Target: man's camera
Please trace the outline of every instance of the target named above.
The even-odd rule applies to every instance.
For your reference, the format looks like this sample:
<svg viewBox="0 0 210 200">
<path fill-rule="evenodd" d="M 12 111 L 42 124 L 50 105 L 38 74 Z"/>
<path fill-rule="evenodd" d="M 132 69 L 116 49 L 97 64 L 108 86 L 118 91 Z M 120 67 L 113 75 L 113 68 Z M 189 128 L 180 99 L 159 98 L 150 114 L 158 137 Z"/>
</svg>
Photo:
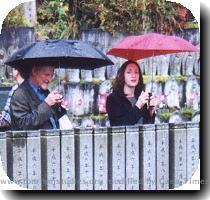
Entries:
<svg viewBox="0 0 210 200">
<path fill-rule="evenodd" d="M 61 100 L 65 97 L 61 94 L 60 93 L 59 100 Z"/>
</svg>

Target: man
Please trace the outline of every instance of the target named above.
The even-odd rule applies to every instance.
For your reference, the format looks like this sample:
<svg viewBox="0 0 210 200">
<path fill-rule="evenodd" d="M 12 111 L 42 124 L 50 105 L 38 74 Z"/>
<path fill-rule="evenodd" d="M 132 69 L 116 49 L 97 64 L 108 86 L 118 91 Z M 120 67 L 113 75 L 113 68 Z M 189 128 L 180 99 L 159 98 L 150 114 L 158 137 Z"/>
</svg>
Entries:
<svg viewBox="0 0 210 200">
<path fill-rule="evenodd" d="M 10 108 L 10 104 L 11 98 L 14 92 L 18 87 L 24 80 L 21 75 L 19 71 L 18 70 L 13 68 L 12 73 L 14 80 L 15 78 L 16 83 L 12 88 L 10 92 L 9 91 L 8 100 L 7 98 L 6 104 L 1 114 L 0 119 L 0 126 L 5 128 L 9 128 L 11 125 Z"/>
<path fill-rule="evenodd" d="M 48 84 L 52 81 L 54 74 L 54 67 L 46 65 L 42 66 L 36 66 L 32 67 L 32 69 L 28 79 L 23 82 L 14 93 L 11 99 L 11 114 L 12 130 L 27 130 L 50 129 L 55 129 L 59 127 L 58 119 L 66 114 L 66 110 L 60 106 L 63 100 L 61 96 L 57 90 L 52 90 L 54 91 L 49 92 L 48 88 Z"/>
</svg>

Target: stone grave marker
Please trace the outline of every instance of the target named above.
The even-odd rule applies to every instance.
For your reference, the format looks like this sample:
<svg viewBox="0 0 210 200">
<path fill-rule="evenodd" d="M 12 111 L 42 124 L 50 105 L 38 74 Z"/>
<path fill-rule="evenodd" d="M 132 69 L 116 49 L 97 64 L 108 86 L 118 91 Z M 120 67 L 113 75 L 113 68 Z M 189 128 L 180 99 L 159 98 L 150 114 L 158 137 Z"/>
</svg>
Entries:
<svg viewBox="0 0 210 200">
<path fill-rule="evenodd" d="M 7 134 L 7 174 L 11 181 L 12 181 L 21 187 L 27 188 L 27 165 L 26 146 L 26 131 L 15 131 L 17 132 L 8 131 Z"/>
<path fill-rule="evenodd" d="M 108 152 L 109 158 L 109 189 L 112 190 L 125 190 L 125 127 L 123 126 L 118 126 L 114 127 L 110 127 L 108 130 L 109 138 L 109 154 Z"/>
<path fill-rule="evenodd" d="M 75 182 L 76 184 L 75 175 L 75 144 L 74 133 L 74 129 L 69 129 L 71 130 L 61 130 L 61 189 L 64 190 L 75 190 Z"/>
<path fill-rule="evenodd" d="M 141 125 L 140 128 L 140 149 L 139 147 L 140 153 L 140 189 L 145 190 L 155 190 L 156 188 L 156 164 L 155 166 L 156 161 L 155 157 L 156 153 L 155 142 L 155 125 L 153 124 L 149 124 L 145 125 Z"/>
<path fill-rule="evenodd" d="M 126 145 L 126 159 L 125 157 L 126 163 L 126 190 L 139 190 L 139 126 L 126 126 L 125 147 Z"/>
<path fill-rule="evenodd" d="M 61 183 L 60 178 L 61 180 L 60 171 L 60 133 L 58 129 L 53 129 L 51 130 L 41 130 L 41 144 L 42 164 L 42 189 L 47 190 L 60 190 Z"/>
<path fill-rule="evenodd" d="M 187 133 L 187 154 L 187 181 L 189 181 L 192 177 L 196 170 L 197 170 L 199 161 L 199 123 L 196 123 L 188 122 L 186 127 Z"/>
<path fill-rule="evenodd" d="M 38 131 L 27 131 L 27 170 L 28 184 L 28 188 L 34 190 L 40 190 L 42 189 L 42 185 L 41 166 L 41 137 L 40 131 L 36 130 Z"/>
<path fill-rule="evenodd" d="M 159 190 L 168 190 L 169 188 L 169 128 L 168 124 L 164 124 L 156 124 L 156 177 L 157 175 L 156 180 L 157 180 L 156 185 L 156 189 Z"/>
<path fill-rule="evenodd" d="M 95 129 L 94 130 L 94 190 L 108 190 L 108 141 L 107 128 L 105 127 L 100 127 Z"/>
<path fill-rule="evenodd" d="M 75 131 L 76 131 L 75 138 L 75 148 L 76 176 L 76 189 L 79 190 L 93 190 L 93 142 L 93 129 L 91 128 L 76 128 Z"/>
<path fill-rule="evenodd" d="M 182 185 L 186 182 L 186 123 L 182 123 L 176 124 L 173 123 L 169 124 L 169 147 L 170 145 L 169 152 L 170 157 L 169 160 L 169 166 L 170 164 L 169 173 L 169 180 L 170 178 L 169 187 L 170 189 L 177 188 Z"/>
</svg>

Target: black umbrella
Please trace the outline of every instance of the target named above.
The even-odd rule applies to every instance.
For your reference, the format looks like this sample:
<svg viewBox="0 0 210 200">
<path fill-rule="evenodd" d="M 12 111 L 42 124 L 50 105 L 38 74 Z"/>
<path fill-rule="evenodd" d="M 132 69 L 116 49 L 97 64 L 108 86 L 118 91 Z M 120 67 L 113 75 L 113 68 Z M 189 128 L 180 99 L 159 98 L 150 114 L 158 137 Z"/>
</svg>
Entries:
<svg viewBox="0 0 210 200">
<path fill-rule="evenodd" d="M 75 68 L 91 70 L 100 67 L 113 64 L 111 60 L 102 52 L 94 46 L 88 43 L 82 41 L 76 40 L 40 40 L 25 46 L 17 51 L 6 60 L 4 63 L 18 69 L 24 69 L 29 68 L 35 65 L 37 66 L 47 64 L 57 67 L 62 68 Z"/>
</svg>

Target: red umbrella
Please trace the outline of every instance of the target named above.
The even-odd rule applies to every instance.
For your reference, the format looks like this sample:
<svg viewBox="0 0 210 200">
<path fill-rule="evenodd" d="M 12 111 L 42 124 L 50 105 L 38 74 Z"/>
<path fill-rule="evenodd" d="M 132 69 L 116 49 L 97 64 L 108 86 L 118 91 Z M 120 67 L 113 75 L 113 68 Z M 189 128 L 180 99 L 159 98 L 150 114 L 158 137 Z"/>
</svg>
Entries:
<svg viewBox="0 0 210 200">
<path fill-rule="evenodd" d="M 125 38 L 109 50 L 107 53 L 108 54 L 134 61 L 152 56 L 182 52 L 189 52 L 198 51 L 199 49 L 191 44 L 191 43 L 179 37 L 175 36 L 170 36 L 161 34 L 153 33 L 149 33 L 147 34 L 136 36 L 129 36 Z"/>
</svg>

